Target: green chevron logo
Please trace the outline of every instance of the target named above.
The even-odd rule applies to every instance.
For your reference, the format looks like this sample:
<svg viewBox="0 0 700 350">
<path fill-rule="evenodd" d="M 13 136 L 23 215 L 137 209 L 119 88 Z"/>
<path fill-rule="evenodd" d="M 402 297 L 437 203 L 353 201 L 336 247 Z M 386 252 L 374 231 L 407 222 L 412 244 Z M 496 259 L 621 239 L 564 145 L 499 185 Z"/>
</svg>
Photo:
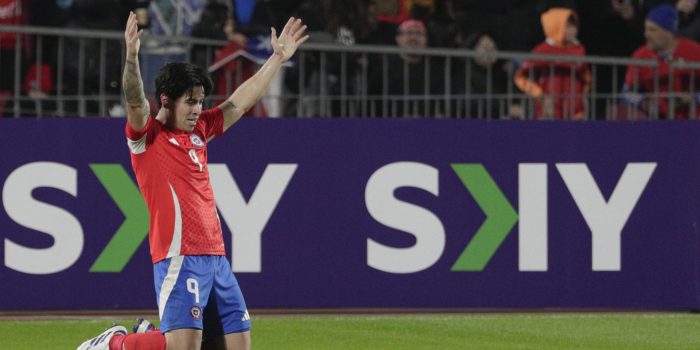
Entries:
<svg viewBox="0 0 700 350">
<path fill-rule="evenodd" d="M 452 267 L 451 271 L 482 271 L 518 220 L 518 214 L 489 174 L 482 164 L 451 164 L 452 168 L 486 215 L 486 219 Z"/>
<path fill-rule="evenodd" d="M 148 235 L 149 225 L 149 214 L 144 201 L 137 187 L 121 164 L 89 164 L 92 170 L 122 212 L 126 218 L 108 244 L 90 268 L 90 272 L 121 272 Z"/>
</svg>

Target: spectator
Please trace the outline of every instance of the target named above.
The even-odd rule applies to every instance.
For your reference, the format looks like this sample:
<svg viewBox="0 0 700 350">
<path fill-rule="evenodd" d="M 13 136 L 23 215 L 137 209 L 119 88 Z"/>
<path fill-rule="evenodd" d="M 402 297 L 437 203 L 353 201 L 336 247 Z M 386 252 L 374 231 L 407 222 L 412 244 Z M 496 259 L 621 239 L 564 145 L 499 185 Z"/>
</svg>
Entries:
<svg viewBox="0 0 700 350">
<path fill-rule="evenodd" d="M 569 62 L 526 61 L 519 69 L 515 76 L 515 82 L 518 87 L 534 99 L 535 107 L 535 118 L 540 119 L 574 119 L 578 120 L 586 118 L 586 95 L 590 90 L 591 76 L 587 65 L 581 63 Z M 585 48 L 577 41 L 578 25 L 578 19 L 576 14 L 573 10 L 564 8 L 552 8 L 542 14 L 541 19 L 543 29 L 547 39 L 532 50 L 533 53 L 578 56 L 585 56 Z"/>
<path fill-rule="evenodd" d="M 454 43 L 457 32 L 457 26 L 454 12 L 452 4 L 452 0 L 413 0 L 410 7 L 411 18 L 423 21 L 426 25 L 427 31 L 429 35 L 428 41 L 431 47 L 452 47 Z"/>
<path fill-rule="evenodd" d="M 640 43 L 643 38 L 639 33 L 643 28 L 643 14 L 649 3 L 644 0 L 611 0 L 610 3 L 614 16 L 617 17 L 618 30 L 626 37 L 626 42 L 635 43 Z M 624 42 L 617 42 L 615 46 L 627 48 Z M 598 37 L 597 40 L 604 40 L 604 38 Z M 620 26 L 620 22 L 623 24 Z M 617 38 L 622 39 L 622 37 Z"/>
<path fill-rule="evenodd" d="M 192 37 L 226 41 L 227 40 L 239 48 L 245 48 L 247 41 L 247 37 L 236 31 L 236 27 L 229 7 L 221 3 L 211 2 L 204 7 L 199 20 L 193 27 L 192 32 Z M 214 54 L 212 46 L 198 45 L 194 45 L 191 50 L 192 63 L 194 63 L 206 70 L 211 64 Z"/>
<path fill-rule="evenodd" d="M 311 96 L 318 96 L 320 83 L 319 62 L 320 55 L 316 52 L 302 51 L 289 62 L 293 62 L 292 66 L 285 70 L 284 77 L 284 93 L 288 98 L 283 100 L 282 115 L 289 116 L 321 116 L 321 111 L 318 100 Z M 304 18 L 310 38 L 308 42 L 319 43 L 330 43 L 333 39 L 326 31 L 326 20 L 320 0 L 302 0 L 294 13 L 299 18 Z"/>
<path fill-rule="evenodd" d="M 332 42 L 345 46 L 353 46 L 360 42 L 366 41 L 372 29 L 372 24 L 369 19 L 368 10 L 368 2 L 363 0 L 323 0 L 321 3 L 326 21 L 325 33 L 330 34 Z M 354 53 L 326 53 L 327 63 L 326 73 L 328 93 L 331 97 L 330 106 L 330 113 L 334 116 L 356 115 L 360 109 L 355 101 L 345 101 L 338 98 L 342 95 L 359 95 L 360 89 L 359 82 L 361 55 Z"/>
<path fill-rule="evenodd" d="M 34 36 L 35 40 L 30 40 L 31 46 L 25 59 L 25 63 L 29 66 L 24 73 L 21 88 L 22 93 L 25 98 L 21 103 L 23 114 L 31 116 L 50 115 L 56 114 L 57 102 L 52 96 L 56 91 L 55 83 L 57 76 L 56 66 L 58 61 L 59 49 L 59 36 L 43 35 Z M 29 1 L 28 8 L 28 24 L 33 26 L 54 27 L 64 27 L 69 20 L 74 0 L 49 0 L 47 1 Z"/>
<path fill-rule="evenodd" d="M 509 63 L 490 55 L 500 50 L 493 36 L 490 32 L 478 31 L 468 36 L 464 42 L 464 47 L 482 55 L 469 60 L 468 62 L 457 60 L 453 66 L 452 94 L 458 96 L 452 113 L 473 118 L 480 118 L 495 119 L 510 113 L 506 112 L 507 101 L 502 97 L 507 93 L 510 82 L 508 77 Z M 470 97 L 476 97 L 468 100 L 462 99 L 465 94 Z"/>
<path fill-rule="evenodd" d="M 104 116 L 109 115 L 109 110 L 124 111 L 120 105 L 121 83 L 122 47 L 114 40 L 72 37 L 65 39 L 64 78 L 63 94 L 67 96 L 83 95 L 88 99 L 67 100 L 64 106 L 66 115 L 83 115 Z M 132 5 L 130 0 L 74 0 L 69 21 L 66 25 L 70 28 L 97 30 L 118 30 L 122 29 Z M 111 97 L 105 104 L 100 97 L 103 94 Z M 77 90 L 82 87 L 82 91 Z"/>
<path fill-rule="evenodd" d="M 640 4 L 636 4 L 630 0 L 611 0 L 611 4 L 613 9 L 619 16 L 621 18 L 626 21 L 633 21 L 638 13 L 639 9 L 638 9 Z"/>
<path fill-rule="evenodd" d="M 664 119 L 688 119 L 693 113 L 697 119 L 700 103 L 698 91 L 700 84 L 700 76 L 697 71 L 677 67 L 673 68 L 673 75 L 669 76 L 670 62 L 700 61 L 700 45 L 686 38 L 676 37 L 678 26 L 678 17 L 675 7 L 665 4 L 653 8 L 646 17 L 644 35 L 647 43 L 633 53 L 632 58 L 645 59 L 653 59 L 658 61 L 658 67 L 648 67 L 632 66 L 628 67 L 623 90 L 626 102 L 642 112 L 641 117 L 649 116 Z M 658 98 L 645 98 L 645 94 L 657 93 Z M 667 98 L 663 95 L 670 92 L 675 93 Z M 694 80 L 695 86 L 689 85 Z M 658 82 L 658 90 L 654 88 Z"/>
<path fill-rule="evenodd" d="M 677 35 L 691 39 L 697 42 L 700 40 L 700 10 L 697 6 L 697 0 L 645 0 L 643 8 L 647 14 L 652 9 L 664 4 L 668 4 L 676 9 L 678 16 L 678 26 Z M 640 18 L 640 28 L 643 28 L 643 18 Z M 641 29 L 637 32 L 642 33 Z"/>
<path fill-rule="evenodd" d="M 55 74 L 53 64 L 48 62 L 56 55 L 51 51 L 44 49 L 40 57 L 38 57 L 38 53 L 34 53 L 32 57 L 28 61 L 29 67 L 26 72 L 21 87 L 22 95 L 29 98 L 20 103 L 23 115 L 34 116 L 39 116 L 44 115 L 46 111 L 49 114 L 56 110 L 56 101 L 48 97 L 55 92 L 54 78 Z"/>
<path fill-rule="evenodd" d="M 199 21 L 193 26 L 192 35 L 195 37 L 226 41 L 226 45 L 222 49 L 206 45 L 194 45 L 191 51 L 192 63 L 196 64 L 205 70 L 210 70 L 214 84 L 214 104 L 220 104 L 226 97 L 246 80 L 254 75 L 258 69 L 258 65 L 245 51 L 247 50 L 248 38 L 236 30 L 236 23 L 233 14 L 228 6 L 217 2 L 210 2 L 204 8 Z M 263 103 L 259 100 L 254 107 L 244 113 L 244 117 L 264 117 L 268 115 Z"/>
<path fill-rule="evenodd" d="M 14 94 L 16 64 L 19 63 L 20 68 L 19 72 L 22 72 L 24 65 L 22 61 L 16 63 L 16 48 L 26 49 L 26 45 L 21 41 L 18 43 L 20 37 L 15 33 L 10 32 L 0 33 L 0 115 L 9 114 L 12 106 L 7 103 L 9 96 Z M 0 0 L 0 25 L 22 25 L 25 21 L 27 12 L 22 1 L 16 0 Z M 24 53 L 20 52 L 20 57 L 24 57 Z"/>
<path fill-rule="evenodd" d="M 437 100 L 435 96 L 444 92 L 444 85 L 442 79 L 444 75 L 443 64 L 439 60 L 412 53 L 402 53 L 398 55 L 391 55 L 386 58 L 387 79 L 385 81 L 382 72 L 371 72 L 369 85 L 371 96 L 383 96 L 390 99 L 387 108 L 386 114 L 393 116 L 438 116 L 444 114 L 442 103 Z M 395 38 L 396 43 L 399 47 L 409 49 L 424 49 L 428 45 L 426 28 L 423 22 L 416 20 L 410 19 L 401 23 Z M 384 63 L 369 65 L 374 69 L 382 69 Z M 384 106 L 374 106 L 379 109 L 379 113 L 384 115 Z"/>
<path fill-rule="evenodd" d="M 359 98 L 351 98 L 360 95 L 361 68 L 367 60 L 365 56 L 356 53 L 340 52 L 306 52 L 297 57 L 303 57 L 303 68 L 298 64 L 288 71 L 285 82 L 287 91 L 293 95 L 299 95 L 299 79 L 303 79 L 304 95 L 325 95 L 322 99 L 301 95 L 300 106 L 297 99 L 286 101 L 285 114 L 297 114 L 299 110 L 303 116 L 357 116 L 361 110 Z M 372 17 L 373 0 L 322 0 L 318 9 L 313 10 L 308 1 L 301 3 L 305 18 L 321 17 L 323 21 L 310 21 L 316 28 L 311 27 L 311 42 L 349 46 L 353 46 L 359 43 L 373 42 L 371 35 L 376 28 L 376 23 Z M 341 99 L 340 95 L 352 96 L 348 99 Z M 300 76 L 303 69 L 304 77 Z"/>
<path fill-rule="evenodd" d="M 399 24 L 409 19 L 410 17 L 410 13 L 408 7 L 407 0 L 376 0 L 377 23 L 376 40 L 377 43 L 387 45 L 391 45 L 395 44 L 395 39 L 394 37 L 398 29 Z"/>
<path fill-rule="evenodd" d="M 357 20 L 363 28 L 356 31 L 359 34 L 356 41 L 358 44 L 369 45 L 382 45 L 386 46 L 395 44 L 394 38 L 398 24 L 395 25 L 387 22 L 381 23 L 380 20 L 381 15 L 379 13 L 378 0 L 360 0 L 355 8 Z"/>
<path fill-rule="evenodd" d="M 697 6 L 697 0 L 678 0 L 676 3 L 676 7 L 679 17 L 679 26 L 678 35 L 691 39 L 697 42 L 700 42 L 700 10 Z"/>
<path fill-rule="evenodd" d="M 53 75 L 53 71 L 51 66 L 45 63 L 41 64 L 33 63 L 27 71 L 25 79 L 22 85 L 22 91 L 34 99 L 43 99 L 54 90 Z"/>
<path fill-rule="evenodd" d="M 643 26 L 643 18 L 639 18 L 641 7 L 637 0 L 617 0 L 601 1 L 579 0 L 578 4 L 580 24 L 581 29 L 579 39 L 585 47 L 587 55 L 600 56 L 629 57 L 643 42 L 642 30 Z M 589 110 L 588 114 L 593 118 L 603 119 L 606 115 L 610 95 L 614 92 L 617 93 L 622 87 L 625 75 L 625 65 L 598 65 L 593 72 L 592 80 L 596 82 L 596 94 L 590 96 L 590 108 L 595 106 L 596 110 Z"/>
<path fill-rule="evenodd" d="M 489 1 L 453 1 L 453 6 L 456 18 L 461 26 L 460 31 L 464 33 L 471 33 L 481 30 L 486 30 L 492 33 L 498 40 L 501 49 L 511 51 L 528 51 L 542 41 L 542 31 L 539 21 L 540 10 L 543 0 L 491 0 Z"/>
</svg>

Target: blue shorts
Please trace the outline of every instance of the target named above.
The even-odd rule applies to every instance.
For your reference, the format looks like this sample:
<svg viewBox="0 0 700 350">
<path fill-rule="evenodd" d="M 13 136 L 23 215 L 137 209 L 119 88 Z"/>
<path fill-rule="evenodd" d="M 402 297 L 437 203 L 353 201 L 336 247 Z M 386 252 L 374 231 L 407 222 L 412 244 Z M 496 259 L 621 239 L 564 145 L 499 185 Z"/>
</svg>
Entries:
<svg viewBox="0 0 700 350">
<path fill-rule="evenodd" d="M 158 299 L 160 322 L 160 330 L 163 334 L 176 329 L 191 328 L 203 330 L 203 340 L 207 340 L 221 335 L 249 331 L 251 326 L 250 319 L 242 293 L 232 271 L 231 266 L 225 256 L 175 256 L 154 264 L 154 279 L 156 292 Z"/>
</svg>

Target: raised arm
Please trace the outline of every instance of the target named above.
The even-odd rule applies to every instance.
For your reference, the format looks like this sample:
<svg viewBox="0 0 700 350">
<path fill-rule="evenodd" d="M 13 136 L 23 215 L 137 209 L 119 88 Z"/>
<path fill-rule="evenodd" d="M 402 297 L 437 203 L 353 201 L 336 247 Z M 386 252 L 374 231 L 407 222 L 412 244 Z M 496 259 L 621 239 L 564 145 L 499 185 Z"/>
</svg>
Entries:
<svg viewBox="0 0 700 350">
<path fill-rule="evenodd" d="M 138 30 L 136 14 L 130 12 L 125 31 L 126 55 L 126 61 L 123 74 L 123 79 L 122 84 L 127 105 L 127 118 L 132 128 L 138 131 L 142 130 L 145 126 L 150 112 L 149 104 L 145 97 L 142 78 L 140 72 L 138 58 L 138 54 L 140 46 L 140 40 L 143 30 Z"/>
<path fill-rule="evenodd" d="M 306 29 L 306 25 L 302 25 L 301 19 L 296 19 L 292 17 L 288 21 L 278 37 L 275 29 L 271 27 L 271 42 L 274 52 L 271 56 L 256 73 L 237 88 L 230 97 L 219 106 L 222 110 L 224 115 L 224 131 L 232 125 L 240 119 L 243 114 L 260 100 L 283 63 L 292 57 L 298 47 L 308 39 L 308 35 L 304 35 Z"/>
</svg>

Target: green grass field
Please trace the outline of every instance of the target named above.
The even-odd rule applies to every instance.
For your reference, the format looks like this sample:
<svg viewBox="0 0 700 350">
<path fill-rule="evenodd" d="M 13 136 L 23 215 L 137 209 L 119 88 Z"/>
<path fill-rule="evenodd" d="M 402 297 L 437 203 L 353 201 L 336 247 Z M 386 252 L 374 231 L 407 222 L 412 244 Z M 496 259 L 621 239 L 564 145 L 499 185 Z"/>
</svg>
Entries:
<svg viewBox="0 0 700 350">
<path fill-rule="evenodd" d="M 394 315 L 386 316 L 261 316 L 253 318 L 253 350 L 272 349 L 279 350 L 304 349 L 485 349 L 632 349 L 636 350 L 683 349 L 700 349 L 700 315 L 663 313 L 643 314 L 561 313 L 547 314 L 527 314 Z M 58 321 L 0 321 L 0 350 L 74 349 L 85 339 L 92 337 L 111 325 L 111 321 L 62 320 Z M 134 320 L 120 320 L 123 324 L 130 325 Z"/>
</svg>

